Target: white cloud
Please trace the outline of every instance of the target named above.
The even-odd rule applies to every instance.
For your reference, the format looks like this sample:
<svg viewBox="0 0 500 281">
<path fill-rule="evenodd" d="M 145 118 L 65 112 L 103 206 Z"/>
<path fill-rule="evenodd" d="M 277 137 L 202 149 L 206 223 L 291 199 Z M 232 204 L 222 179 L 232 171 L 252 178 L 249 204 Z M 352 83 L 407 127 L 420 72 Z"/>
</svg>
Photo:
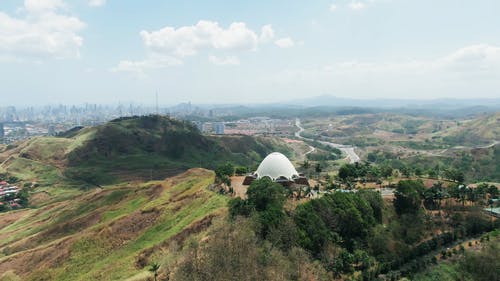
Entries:
<svg viewBox="0 0 500 281">
<path fill-rule="evenodd" d="M 329 8 L 329 9 L 331 12 L 335 12 L 337 10 L 337 6 L 335 4 L 331 4 Z"/>
<path fill-rule="evenodd" d="M 259 39 L 260 41 L 260 43 L 267 43 L 271 41 L 274 37 L 275 35 L 271 25 L 266 25 L 261 28 L 261 34 Z"/>
<path fill-rule="evenodd" d="M 239 65 L 240 63 L 239 59 L 237 57 L 233 56 L 228 56 L 220 58 L 212 55 L 210 57 L 209 55 L 209 60 L 212 64 L 224 66 L 225 65 Z"/>
<path fill-rule="evenodd" d="M 105 5 L 106 4 L 106 0 L 88 0 L 88 5 L 92 7 L 100 7 Z"/>
<path fill-rule="evenodd" d="M 276 45 L 281 48 L 290 48 L 294 46 L 295 44 L 293 40 L 289 37 L 285 37 L 287 38 L 282 38 L 275 41 L 275 45 Z"/>
<path fill-rule="evenodd" d="M 221 27 L 217 22 L 212 21 L 201 20 L 197 24 L 190 26 L 175 27 L 167 26 L 161 29 L 153 31 L 142 30 L 140 34 L 148 52 L 146 60 L 137 61 L 123 60 L 115 67 L 110 70 L 114 72 L 125 71 L 142 73 L 148 69 L 155 69 L 182 64 L 182 58 L 189 56 L 193 56 L 202 51 L 233 52 L 242 51 L 255 51 L 260 46 L 273 41 L 275 35 L 271 25 L 263 25 L 259 34 L 246 26 L 244 22 L 233 22 L 226 28 Z M 216 65 L 239 65 L 240 62 L 237 56 L 218 56 L 212 55 L 208 57 L 209 62 Z M 291 44 L 285 40 L 284 44 Z M 157 62 L 158 58 L 161 62 Z"/>
<path fill-rule="evenodd" d="M 362 2 L 354 1 L 352 2 L 348 5 L 350 9 L 355 10 L 360 10 L 365 8 L 366 6 L 366 4 Z"/>
<path fill-rule="evenodd" d="M 113 72 L 126 72 L 143 73 L 148 70 L 165 68 L 171 66 L 178 66 L 183 64 L 183 62 L 177 58 L 169 56 L 164 56 L 152 55 L 146 59 L 137 61 L 125 60 L 120 61 L 118 65 L 110 70 Z"/>
<path fill-rule="evenodd" d="M 140 34 L 145 44 L 150 50 L 154 52 L 173 55 L 182 57 L 196 55 L 201 49 L 226 50 L 256 50 L 261 41 L 270 40 L 274 35 L 271 26 L 264 26 L 260 37 L 252 30 L 247 27 L 245 23 L 241 22 L 233 22 L 227 29 L 221 28 L 217 22 L 201 20 L 195 25 L 176 28 L 168 26 L 156 31 L 141 31 Z"/>
<path fill-rule="evenodd" d="M 450 70 L 462 72 L 469 72 L 473 71 L 478 72 L 496 72 L 500 80 L 500 47 L 493 46 L 485 44 L 479 44 L 462 48 L 439 60 L 437 64 Z"/>
<path fill-rule="evenodd" d="M 0 56 L 17 60 L 23 60 L 23 58 L 33 59 L 37 59 L 45 57 L 60 58 L 74 58 L 79 57 L 79 50 L 83 43 L 83 39 L 78 33 L 85 28 L 85 23 L 76 17 L 67 15 L 61 11 L 67 7 L 62 0 L 26 0 L 23 7 L 19 9 L 21 17 L 14 17 L 0 11 Z"/>
<path fill-rule="evenodd" d="M 61 8 L 65 8 L 66 4 L 61 0 L 25 0 L 24 2 L 24 6 L 23 8 L 30 13 L 40 13 L 54 11 Z"/>
<path fill-rule="evenodd" d="M 288 69 L 275 76 L 274 82 L 281 86 L 296 90 L 303 90 L 362 95 L 369 95 L 373 93 L 388 97 L 396 97 L 431 98 L 437 95 L 443 96 L 470 97 L 471 93 L 490 96 L 500 88 L 500 47 L 484 44 L 479 44 L 461 48 L 448 54 L 432 60 L 416 60 L 389 62 L 372 62 L 346 61 L 318 67 L 305 69 Z"/>
<path fill-rule="evenodd" d="M 464 47 L 449 54 L 433 60 L 415 60 L 399 62 L 391 62 L 379 63 L 348 61 L 339 63 L 326 68 L 333 72 L 373 74 L 402 73 L 422 74 L 438 72 L 442 73 L 467 75 L 484 73 L 497 74 L 500 78 L 500 47 L 493 46 L 485 44 L 479 44 Z"/>
</svg>

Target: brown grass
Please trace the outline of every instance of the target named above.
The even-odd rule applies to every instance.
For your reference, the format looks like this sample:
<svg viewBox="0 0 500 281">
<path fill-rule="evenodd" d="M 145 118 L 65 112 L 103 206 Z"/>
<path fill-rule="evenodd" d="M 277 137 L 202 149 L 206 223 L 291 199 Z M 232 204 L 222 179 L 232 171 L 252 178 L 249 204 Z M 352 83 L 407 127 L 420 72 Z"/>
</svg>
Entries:
<svg viewBox="0 0 500 281">
<path fill-rule="evenodd" d="M 5 272 L 8 270 L 12 270 L 19 276 L 23 277 L 31 273 L 36 269 L 49 268 L 53 268 L 61 265 L 70 255 L 70 249 L 75 240 L 69 237 L 45 246 L 27 251 L 26 251 L 21 254 L 12 255 L 0 262 L 0 272 Z"/>
<path fill-rule="evenodd" d="M 182 245 L 187 238 L 192 235 L 200 233 L 208 229 L 212 225 L 212 221 L 217 215 L 211 214 L 193 223 L 188 227 L 184 229 L 180 232 L 167 240 L 153 247 L 144 250 L 137 256 L 135 264 L 138 269 L 144 268 L 146 266 L 151 263 L 150 259 L 154 252 L 158 252 L 162 250 L 168 249 L 169 245 L 174 242 L 178 245 Z"/>
</svg>

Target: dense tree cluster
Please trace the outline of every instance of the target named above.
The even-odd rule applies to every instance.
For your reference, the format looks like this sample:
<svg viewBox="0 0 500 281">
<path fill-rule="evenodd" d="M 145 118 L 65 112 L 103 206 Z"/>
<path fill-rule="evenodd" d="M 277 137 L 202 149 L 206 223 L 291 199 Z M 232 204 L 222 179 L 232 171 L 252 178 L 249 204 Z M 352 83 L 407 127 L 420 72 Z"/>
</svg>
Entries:
<svg viewBox="0 0 500 281">
<path fill-rule="evenodd" d="M 393 171 L 392 167 L 385 165 L 372 165 L 368 162 L 361 164 L 357 162 L 353 164 L 346 164 L 342 165 L 339 169 L 338 175 L 339 179 L 343 182 L 352 182 L 356 180 L 366 181 L 370 181 L 374 182 L 381 178 L 387 178 L 392 176 Z"/>
<path fill-rule="evenodd" d="M 224 183 L 230 187 L 231 183 L 230 177 L 234 175 L 235 171 L 235 170 L 234 166 L 230 163 L 229 162 L 227 163 L 219 166 L 215 169 L 216 181 L 220 183 Z"/>
<path fill-rule="evenodd" d="M 383 203 L 379 193 L 368 191 L 357 193 L 333 193 L 300 205 L 292 212 L 288 212 L 283 208 L 286 197 L 286 191 L 282 186 L 267 179 L 255 180 L 248 189 L 246 200 L 238 198 L 230 200 L 229 209 L 231 217 L 235 219 L 239 216 L 248 217 L 253 221 L 254 230 L 260 238 L 285 251 L 295 247 L 299 247 L 306 250 L 312 257 L 322 261 L 323 265 L 330 271 L 336 274 L 351 272 L 356 267 L 370 267 L 374 259 L 362 249 L 367 245 L 367 238 L 374 225 L 381 222 Z"/>
<path fill-rule="evenodd" d="M 259 225 L 257 231 L 261 236 L 262 238 L 266 238 L 270 232 L 278 228 L 285 215 L 283 207 L 286 197 L 286 192 L 283 186 L 274 182 L 267 177 L 262 179 L 253 181 L 247 191 L 247 199 L 243 200 L 239 198 L 232 199 L 229 203 L 231 217 L 234 218 L 240 215 L 248 217 L 253 215 Z"/>
<path fill-rule="evenodd" d="M 395 193 L 395 197 L 394 204 L 395 210 L 399 215 L 406 214 L 415 214 L 419 212 L 421 204 L 422 197 L 421 196 L 424 190 L 424 186 L 422 181 L 405 180 L 407 181 L 400 181 L 397 186 Z"/>
<path fill-rule="evenodd" d="M 379 166 L 388 166 L 395 170 L 398 170 L 403 175 L 407 177 L 414 176 L 425 176 L 436 179 L 444 179 L 461 183 L 465 182 L 484 181 L 496 182 L 500 181 L 500 171 L 498 164 L 500 157 L 500 146 L 497 145 L 488 149 L 454 152 L 453 156 L 440 157 L 426 156 L 422 154 L 417 154 L 403 158 L 393 153 L 377 150 L 368 153 L 367 158 L 368 162 L 376 164 Z"/>
<path fill-rule="evenodd" d="M 357 194 L 353 193 L 338 193 L 328 194 L 321 198 L 316 200 L 312 200 L 297 207 L 294 218 L 299 230 L 299 244 L 310 251 L 317 256 L 328 242 L 337 243 L 352 251 L 358 244 L 362 244 L 376 220 L 373 214 L 373 210 L 369 203 L 363 198 Z"/>
<path fill-rule="evenodd" d="M 323 268 L 335 277 L 349 275 L 356 271 L 361 271 L 361 280 L 374 280 L 381 272 L 387 276 L 406 276 L 424 268 L 433 262 L 429 254 L 455 242 L 490 230 L 497 225 L 491 225 L 479 208 L 470 207 L 451 218 L 450 225 L 453 230 L 428 237 L 443 222 L 434 220 L 427 214 L 426 209 L 442 209 L 442 200 L 453 199 L 458 202 L 459 198 L 454 198 L 453 190 L 457 189 L 458 185 L 445 188 L 440 182 L 429 188 L 425 188 L 421 180 L 403 180 L 397 184 L 392 207 L 385 204 L 378 192 L 363 190 L 356 192 L 335 192 L 298 205 L 294 210 L 286 210 L 284 206 L 286 191 L 282 186 L 267 179 L 254 181 L 249 188 L 246 200 L 238 198 L 230 200 L 229 209 L 233 221 L 242 216 L 251 221 L 251 228 L 257 236 L 257 243 L 268 243 L 286 253 L 291 249 L 305 249 L 309 260 L 319 260 Z M 483 185 L 473 193 L 485 193 L 487 197 L 498 193 L 497 189 L 487 185 Z M 361 170 L 360 166 L 346 165 L 346 171 Z"/>
</svg>

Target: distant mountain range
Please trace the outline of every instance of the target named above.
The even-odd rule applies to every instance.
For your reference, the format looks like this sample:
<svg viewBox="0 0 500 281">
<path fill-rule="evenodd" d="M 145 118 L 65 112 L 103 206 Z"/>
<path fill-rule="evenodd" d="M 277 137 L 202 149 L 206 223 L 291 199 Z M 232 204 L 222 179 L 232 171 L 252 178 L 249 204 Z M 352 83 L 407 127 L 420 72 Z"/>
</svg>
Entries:
<svg viewBox="0 0 500 281">
<path fill-rule="evenodd" d="M 483 106 L 491 108 L 500 108 L 500 98 L 486 99 L 455 99 L 451 98 L 431 99 L 365 99 L 343 98 L 330 95 L 323 95 L 314 97 L 288 101 L 284 101 L 283 104 L 288 104 L 296 106 L 301 105 L 306 107 L 317 106 L 353 107 L 378 107 L 387 108 L 410 107 L 418 107 L 427 108 L 431 107 L 438 108 L 455 109 L 476 106 Z"/>
<path fill-rule="evenodd" d="M 384 99 L 380 98 L 366 99 L 344 98 L 331 95 L 323 95 L 300 99 L 293 99 L 280 102 L 255 104 L 198 104 L 184 103 L 170 108 L 171 112 L 185 111 L 186 106 L 202 110 L 213 110 L 219 114 L 234 116 L 273 116 L 278 117 L 323 115 L 327 114 L 352 114 L 371 113 L 388 112 L 419 115 L 426 114 L 430 114 L 434 116 L 449 117 L 458 117 L 473 116 L 479 114 L 487 114 L 500 111 L 500 98 L 455 99 L 451 98 L 427 99 Z"/>
<path fill-rule="evenodd" d="M 382 112 L 403 114 L 432 116 L 442 118 L 470 118 L 478 115 L 495 113 L 500 111 L 500 98 L 496 99 L 454 99 L 450 98 L 432 99 L 364 99 L 342 98 L 329 95 L 323 95 L 315 97 L 291 100 L 275 103 L 251 104 L 246 105 L 226 104 L 196 105 L 197 108 L 205 110 L 213 110 L 215 116 L 227 116 L 222 119 L 229 121 L 236 118 L 258 116 L 266 116 L 280 118 L 305 117 L 314 117 L 329 116 L 333 114 L 341 115 L 352 114 L 380 113 Z"/>
</svg>

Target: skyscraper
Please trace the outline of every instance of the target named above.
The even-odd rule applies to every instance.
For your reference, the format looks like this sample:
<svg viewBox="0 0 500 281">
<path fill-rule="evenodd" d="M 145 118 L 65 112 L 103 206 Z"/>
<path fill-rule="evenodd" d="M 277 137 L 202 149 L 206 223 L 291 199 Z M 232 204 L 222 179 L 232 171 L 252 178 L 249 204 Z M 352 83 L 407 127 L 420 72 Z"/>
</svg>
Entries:
<svg viewBox="0 0 500 281">
<path fill-rule="evenodd" d="M 221 135 L 224 134 L 225 127 L 224 123 L 220 122 L 216 122 L 215 124 L 214 122 L 214 130 L 215 134 Z"/>
</svg>

